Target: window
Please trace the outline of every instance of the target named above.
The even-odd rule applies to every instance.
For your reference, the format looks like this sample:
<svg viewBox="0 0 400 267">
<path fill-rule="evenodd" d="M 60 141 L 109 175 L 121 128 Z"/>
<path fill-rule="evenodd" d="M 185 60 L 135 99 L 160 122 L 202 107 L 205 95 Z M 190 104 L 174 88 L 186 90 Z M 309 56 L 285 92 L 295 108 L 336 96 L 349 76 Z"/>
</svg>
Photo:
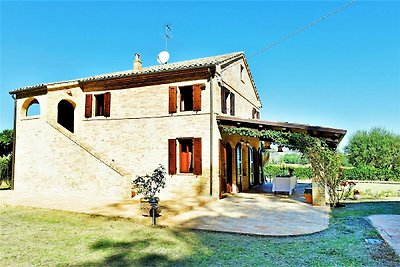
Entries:
<svg viewBox="0 0 400 267">
<path fill-rule="evenodd" d="M 242 188 L 242 154 L 241 145 L 239 144 L 237 144 L 236 149 L 236 183 L 240 191 Z"/>
<path fill-rule="evenodd" d="M 244 69 L 243 65 L 240 65 L 240 78 L 243 83 L 244 83 Z"/>
<path fill-rule="evenodd" d="M 183 112 L 184 111 L 201 111 L 201 93 L 203 85 L 200 84 L 196 84 L 192 86 L 185 86 L 179 87 L 179 110 Z M 169 113 L 177 113 L 177 98 L 178 94 L 176 86 L 169 86 Z"/>
<path fill-rule="evenodd" d="M 259 111 L 258 111 L 254 108 L 253 107 L 252 114 L 252 119 L 260 119 L 260 115 Z"/>
<path fill-rule="evenodd" d="M 252 188 L 254 185 L 254 157 L 253 150 L 250 146 L 248 149 L 248 163 L 249 171 L 248 169 L 249 177 L 249 183 Z"/>
<path fill-rule="evenodd" d="M 191 86 L 187 86 L 185 87 L 180 87 L 180 111 L 189 111 L 193 110 L 193 89 Z"/>
<path fill-rule="evenodd" d="M 179 142 L 179 154 L 180 158 L 179 162 L 180 166 L 180 173 L 189 173 L 193 172 L 193 139 L 188 139 L 190 140 L 184 139 L 180 139 Z"/>
<path fill-rule="evenodd" d="M 179 173 L 192 173 L 196 175 L 202 175 L 202 145 L 201 138 L 181 138 L 177 139 L 168 139 L 169 167 L 169 174 L 177 174 L 177 166 L 179 166 Z M 178 145 L 178 158 L 177 155 L 177 143 Z M 179 160 L 179 162 L 176 161 Z"/>
<path fill-rule="evenodd" d="M 104 116 L 104 94 L 100 94 L 102 95 L 95 95 L 95 116 Z"/>
<path fill-rule="evenodd" d="M 95 112 L 95 116 L 101 116 L 108 117 L 110 116 L 110 112 L 111 96 L 110 92 L 106 92 L 108 93 L 94 95 L 94 99 L 92 94 L 87 94 L 85 97 L 85 117 L 87 118 L 92 117 L 93 112 L 92 107 L 94 101 Z"/>
<path fill-rule="evenodd" d="M 230 93 L 231 92 L 227 89 L 223 87 L 221 89 L 221 111 L 223 114 L 227 114 L 228 112 L 228 105 L 227 107 L 228 100 Z"/>
<path fill-rule="evenodd" d="M 235 114 L 235 97 L 234 93 L 230 93 L 230 115 L 234 116 Z"/>
<path fill-rule="evenodd" d="M 33 99 L 29 104 L 28 109 L 27 107 L 25 116 L 39 116 L 40 114 L 40 107 L 39 103 L 37 99 Z"/>
</svg>

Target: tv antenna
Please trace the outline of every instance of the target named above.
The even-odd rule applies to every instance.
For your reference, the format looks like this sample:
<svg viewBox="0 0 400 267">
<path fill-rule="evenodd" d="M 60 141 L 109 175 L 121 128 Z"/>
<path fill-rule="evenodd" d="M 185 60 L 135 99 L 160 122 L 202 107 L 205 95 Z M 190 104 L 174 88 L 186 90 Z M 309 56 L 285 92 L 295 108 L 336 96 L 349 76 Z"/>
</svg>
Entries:
<svg viewBox="0 0 400 267">
<path fill-rule="evenodd" d="M 168 50 L 168 41 L 171 37 L 171 33 L 172 29 L 170 24 L 166 24 L 165 27 L 164 37 L 165 39 L 165 50 L 160 52 L 157 57 L 157 60 L 159 64 L 166 64 L 168 61 L 170 56 L 167 50 Z"/>
<path fill-rule="evenodd" d="M 172 29 L 170 24 L 166 24 L 165 27 L 164 37 L 165 39 L 165 51 L 169 50 L 168 49 L 168 41 L 171 37 L 171 33 Z"/>
</svg>

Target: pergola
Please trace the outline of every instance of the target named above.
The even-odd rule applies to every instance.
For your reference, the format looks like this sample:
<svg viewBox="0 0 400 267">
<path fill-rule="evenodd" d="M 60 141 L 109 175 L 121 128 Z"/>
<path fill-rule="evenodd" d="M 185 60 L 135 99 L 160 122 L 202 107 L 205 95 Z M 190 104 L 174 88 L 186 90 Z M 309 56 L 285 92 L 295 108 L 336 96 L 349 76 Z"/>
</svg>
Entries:
<svg viewBox="0 0 400 267">
<path fill-rule="evenodd" d="M 262 120 L 250 119 L 245 119 L 233 117 L 225 116 L 217 116 L 217 121 L 219 126 L 223 126 L 242 127 L 248 128 L 256 130 L 273 130 L 287 132 L 292 132 L 305 133 L 311 135 L 309 136 L 318 137 L 322 139 L 331 147 L 336 148 L 343 138 L 347 132 L 346 130 L 334 128 L 317 126 L 313 126 L 305 124 L 292 123 L 286 122 L 278 122 Z"/>
</svg>

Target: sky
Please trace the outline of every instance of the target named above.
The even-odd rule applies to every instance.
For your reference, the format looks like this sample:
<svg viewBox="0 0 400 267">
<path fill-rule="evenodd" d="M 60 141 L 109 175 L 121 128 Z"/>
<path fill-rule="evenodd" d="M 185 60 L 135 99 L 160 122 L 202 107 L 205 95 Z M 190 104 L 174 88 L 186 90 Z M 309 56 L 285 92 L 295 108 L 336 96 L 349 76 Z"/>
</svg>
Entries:
<svg viewBox="0 0 400 267">
<path fill-rule="evenodd" d="M 73 79 L 111 72 L 131 69 L 135 53 L 140 53 L 143 67 L 157 65 L 157 54 L 165 49 L 164 24 L 170 24 L 172 28 L 168 49 L 171 56 L 169 62 L 174 62 L 240 51 L 244 52 L 263 104 L 260 119 L 300 123 L 345 129 L 349 131 L 341 144 L 341 149 L 347 144 L 348 138 L 358 130 L 368 130 L 374 127 L 381 127 L 400 135 L 400 1 L 357 1 L 345 9 L 264 52 L 258 53 L 265 48 L 350 1 L 325 1 L 173 1 L 140 2 L 136 1 L 75 1 L 71 2 L 53 1 L 0 1 L 0 130 L 13 128 L 13 100 L 8 92 L 14 89 L 30 85 Z"/>
</svg>

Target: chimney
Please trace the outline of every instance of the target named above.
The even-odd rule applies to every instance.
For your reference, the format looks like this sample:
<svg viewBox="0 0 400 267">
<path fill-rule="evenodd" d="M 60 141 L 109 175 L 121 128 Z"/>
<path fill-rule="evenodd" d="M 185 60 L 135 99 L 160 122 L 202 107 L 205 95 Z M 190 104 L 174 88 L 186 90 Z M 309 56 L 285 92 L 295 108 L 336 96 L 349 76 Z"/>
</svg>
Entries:
<svg viewBox="0 0 400 267">
<path fill-rule="evenodd" d="M 140 54 L 136 53 L 135 54 L 135 59 L 133 65 L 133 70 L 136 71 L 141 71 L 142 69 L 142 63 L 140 59 Z"/>
</svg>

